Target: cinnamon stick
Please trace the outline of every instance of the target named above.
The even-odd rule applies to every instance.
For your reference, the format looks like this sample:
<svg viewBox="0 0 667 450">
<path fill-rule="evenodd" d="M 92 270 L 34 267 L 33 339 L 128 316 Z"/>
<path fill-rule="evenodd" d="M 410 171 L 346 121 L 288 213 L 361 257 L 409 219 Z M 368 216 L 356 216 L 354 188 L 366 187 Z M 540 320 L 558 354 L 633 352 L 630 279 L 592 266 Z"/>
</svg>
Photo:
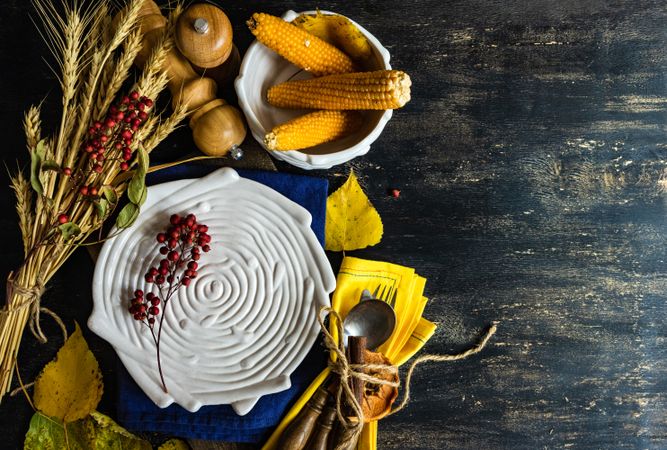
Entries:
<svg viewBox="0 0 667 450">
<path fill-rule="evenodd" d="M 348 359 L 351 364 L 364 364 L 364 352 L 366 348 L 367 340 L 366 336 L 348 336 L 348 352 L 349 356 Z M 364 388 L 364 381 L 355 377 L 351 377 L 350 386 L 359 405 L 361 406 L 363 398 Z M 351 407 L 350 408 L 351 413 L 354 414 L 354 413 Z"/>
</svg>

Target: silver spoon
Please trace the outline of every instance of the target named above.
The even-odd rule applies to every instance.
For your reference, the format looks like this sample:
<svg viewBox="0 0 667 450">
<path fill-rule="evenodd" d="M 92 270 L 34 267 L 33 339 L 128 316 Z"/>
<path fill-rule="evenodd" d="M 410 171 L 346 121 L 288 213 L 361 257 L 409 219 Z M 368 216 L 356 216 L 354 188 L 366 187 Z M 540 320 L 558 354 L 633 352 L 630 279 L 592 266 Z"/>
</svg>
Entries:
<svg viewBox="0 0 667 450">
<path fill-rule="evenodd" d="M 374 350 L 385 342 L 392 334 L 396 325 L 396 316 L 394 310 L 388 303 L 397 293 L 395 288 L 384 289 L 377 298 L 365 289 L 361 297 L 361 301 L 349 311 L 343 322 L 344 338 L 347 343 L 347 336 L 365 336 L 367 339 L 367 348 Z M 379 289 L 376 289 L 376 296 Z"/>
</svg>

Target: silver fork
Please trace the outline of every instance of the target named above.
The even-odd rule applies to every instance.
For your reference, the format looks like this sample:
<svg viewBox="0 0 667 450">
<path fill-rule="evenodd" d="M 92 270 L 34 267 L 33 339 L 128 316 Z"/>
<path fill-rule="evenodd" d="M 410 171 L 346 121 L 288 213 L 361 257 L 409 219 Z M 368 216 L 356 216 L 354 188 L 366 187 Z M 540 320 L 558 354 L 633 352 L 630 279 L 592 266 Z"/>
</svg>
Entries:
<svg viewBox="0 0 667 450">
<path fill-rule="evenodd" d="M 395 306 L 397 295 L 397 288 L 393 286 L 384 286 L 380 283 L 376 288 L 372 295 L 372 297 L 376 299 L 381 300 L 389 304 L 392 308 Z"/>
<path fill-rule="evenodd" d="M 396 315 L 392 304 L 396 303 L 397 289 L 393 287 L 378 285 L 373 294 L 367 289 L 364 290 L 359 301 L 348 313 L 343 322 L 345 343 L 347 346 L 347 336 L 367 336 L 367 348 L 374 349 L 381 345 L 390 337 L 394 330 L 396 325 Z"/>
</svg>

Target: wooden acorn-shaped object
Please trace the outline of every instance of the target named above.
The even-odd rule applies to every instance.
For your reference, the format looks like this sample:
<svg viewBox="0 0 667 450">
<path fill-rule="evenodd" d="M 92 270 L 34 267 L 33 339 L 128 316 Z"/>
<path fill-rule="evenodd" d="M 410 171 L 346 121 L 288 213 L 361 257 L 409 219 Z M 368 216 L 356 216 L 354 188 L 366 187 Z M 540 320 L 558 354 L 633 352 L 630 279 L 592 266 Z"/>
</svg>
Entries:
<svg viewBox="0 0 667 450">
<path fill-rule="evenodd" d="M 214 80 L 198 75 L 187 60 L 181 55 L 177 49 L 172 49 L 167 56 L 163 69 L 169 76 L 169 88 L 173 98 L 173 106 L 182 101 L 186 103 L 189 111 L 194 112 L 189 124 L 193 131 L 193 136 L 195 143 L 200 150 L 207 155 L 220 156 L 225 154 L 232 148 L 241 144 L 246 134 L 246 127 L 241 114 L 238 109 L 228 104 L 223 100 L 216 97 L 217 86 Z M 138 66 L 142 67 L 152 50 L 167 22 L 153 0 L 145 0 L 141 13 L 141 28 L 143 35 L 143 46 L 135 61 Z"/>
<path fill-rule="evenodd" d="M 218 85 L 219 89 L 223 89 L 231 83 L 232 83 L 239 73 L 241 61 L 240 54 L 235 44 L 232 45 L 232 50 L 229 57 L 222 65 L 212 68 L 202 68 L 194 66 L 193 67 L 196 72 L 203 76 L 209 77 L 215 80 Z"/>
<path fill-rule="evenodd" d="M 188 7 L 179 18 L 176 27 L 175 38 L 178 49 L 190 62 L 197 73 L 213 79 L 218 83 L 218 87 L 222 88 L 234 79 L 238 73 L 240 65 L 240 55 L 237 48 L 233 43 L 233 35 L 232 26 L 227 16 L 221 9 L 214 5 L 206 3 L 199 3 Z"/>
<path fill-rule="evenodd" d="M 204 68 L 211 68 L 219 66 L 227 60 L 231 53 L 233 36 L 231 23 L 223 11 L 214 5 L 205 3 L 190 5 L 179 17 L 176 25 L 175 36 L 176 44 L 181 53 L 194 65 Z"/>
</svg>

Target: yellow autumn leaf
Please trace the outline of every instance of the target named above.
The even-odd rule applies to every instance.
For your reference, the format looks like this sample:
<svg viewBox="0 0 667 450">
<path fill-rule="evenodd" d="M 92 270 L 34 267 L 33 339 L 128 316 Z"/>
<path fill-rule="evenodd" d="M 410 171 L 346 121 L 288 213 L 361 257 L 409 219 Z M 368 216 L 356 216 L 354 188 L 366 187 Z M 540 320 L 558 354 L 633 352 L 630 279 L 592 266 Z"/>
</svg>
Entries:
<svg viewBox="0 0 667 450">
<path fill-rule="evenodd" d="M 85 433 L 88 439 L 88 448 L 91 450 L 151 450 L 152 448 L 149 442 L 139 438 L 126 430 L 119 425 L 109 417 L 94 410 L 87 419 L 82 422 L 84 426 Z"/>
<path fill-rule="evenodd" d="M 73 450 L 151 450 L 152 446 L 149 442 L 139 438 L 118 425 L 110 418 L 96 411 L 94 411 L 83 419 L 68 423 L 62 423 L 56 419 L 47 417 L 38 411 L 34 414 L 24 442 L 24 450 L 60 450 L 64 449 Z"/>
<path fill-rule="evenodd" d="M 162 444 L 158 448 L 158 450 L 190 450 L 190 446 L 184 441 L 179 439 L 172 438 Z"/>
<path fill-rule="evenodd" d="M 46 365 L 36 380 L 34 391 L 34 403 L 37 409 L 48 416 L 71 422 L 84 418 L 94 411 L 100 401 L 103 390 L 102 375 L 97 361 L 89 349 L 77 323 L 76 329 L 58 352 L 56 358 Z"/>
<path fill-rule="evenodd" d="M 325 249 L 335 251 L 354 250 L 374 245 L 380 242 L 383 232 L 383 225 L 380 217 L 361 187 L 358 182 L 354 172 L 351 172 L 346 182 L 336 191 L 328 197 L 326 208 L 325 241 Z"/>
</svg>

